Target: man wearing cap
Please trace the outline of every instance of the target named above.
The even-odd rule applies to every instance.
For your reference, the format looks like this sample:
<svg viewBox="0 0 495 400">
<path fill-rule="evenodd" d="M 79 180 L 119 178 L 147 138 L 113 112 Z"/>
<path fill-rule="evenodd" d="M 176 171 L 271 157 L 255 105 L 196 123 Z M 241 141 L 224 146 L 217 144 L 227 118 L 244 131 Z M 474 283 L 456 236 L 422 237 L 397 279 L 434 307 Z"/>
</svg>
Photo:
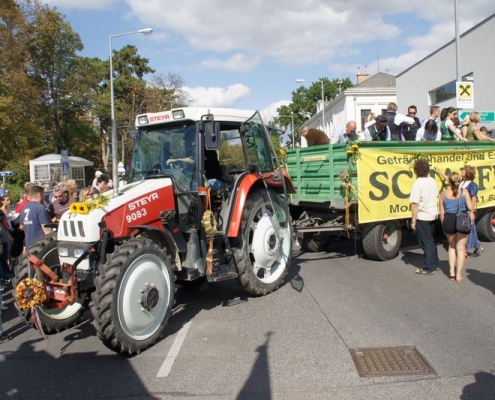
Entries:
<svg viewBox="0 0 495 400">
<path fill-rule="evenodd" d="M 96 188 L 97 186 L 97 180 L 103 173 L 101 171 L 97 170 L 95 173 L 95 177 L 92 183 L 92 188 Z"/>
<path fill-rule="evenodd" d="M 374 123 L 366 127 L 364 134 L 365 138 L 365 141 L 391 141 L 391 136 L 390 131 L 387 125 L 388 119 L 384 116 L 379 114 L 376 118 Z"/>
</svg>

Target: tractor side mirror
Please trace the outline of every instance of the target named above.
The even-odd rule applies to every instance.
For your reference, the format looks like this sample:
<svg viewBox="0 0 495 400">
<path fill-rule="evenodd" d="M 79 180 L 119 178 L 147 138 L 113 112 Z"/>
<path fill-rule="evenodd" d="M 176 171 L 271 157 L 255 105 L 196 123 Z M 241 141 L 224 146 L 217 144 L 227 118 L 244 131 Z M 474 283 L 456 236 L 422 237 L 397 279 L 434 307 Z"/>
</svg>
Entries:
<svg viewBox="0 0 495 400">
<path fill-rule="evenodd" d="M 204 128 L 205 146 L 207 150 L 216 150 L 220 148 L 220 126 L 218 122 L 209 121 L 204 123 Z"/>
</svg>

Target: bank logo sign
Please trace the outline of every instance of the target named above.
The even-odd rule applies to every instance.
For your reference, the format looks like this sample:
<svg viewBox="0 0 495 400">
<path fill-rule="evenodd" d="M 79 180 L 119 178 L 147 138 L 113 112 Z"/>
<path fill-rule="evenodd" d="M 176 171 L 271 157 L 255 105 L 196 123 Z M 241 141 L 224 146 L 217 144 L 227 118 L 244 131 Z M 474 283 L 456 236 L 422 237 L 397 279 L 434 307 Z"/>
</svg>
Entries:
<svg viewBox="0 0 495 400">
<path fill-rule="evenodd" d="M 455 108 L 462 109 L 474 109 L 474 86 L 473 82 L 456 82 L 456 91 L 457 107 Z"/>
</svg>

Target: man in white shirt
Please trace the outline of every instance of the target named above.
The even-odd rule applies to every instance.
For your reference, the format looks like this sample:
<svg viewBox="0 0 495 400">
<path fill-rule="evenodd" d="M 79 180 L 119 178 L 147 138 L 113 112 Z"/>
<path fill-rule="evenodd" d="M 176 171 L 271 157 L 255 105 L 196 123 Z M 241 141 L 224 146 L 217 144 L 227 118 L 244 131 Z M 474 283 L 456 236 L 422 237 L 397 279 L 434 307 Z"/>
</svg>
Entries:
<svg viewBox="0 0 495 400">
<path fill-rule="evenodd" d="M 355 121 L 350 121 L 344 126 L 342 126 L 335 129 L 330 140 L 330 144 L 343 143 L 350 141 L 355 141 L 359 140 L 359 136 L 356 132 L 356 125 Z"/>
</svg>

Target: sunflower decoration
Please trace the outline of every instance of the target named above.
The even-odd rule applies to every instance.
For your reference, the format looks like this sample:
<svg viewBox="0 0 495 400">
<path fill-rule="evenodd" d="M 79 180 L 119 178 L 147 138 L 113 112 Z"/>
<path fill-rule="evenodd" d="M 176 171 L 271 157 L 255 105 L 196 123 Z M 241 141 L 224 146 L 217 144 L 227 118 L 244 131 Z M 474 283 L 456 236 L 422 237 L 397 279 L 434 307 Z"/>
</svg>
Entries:
<svg viewBox="0 0 495 400">
<path fill-rule="evenodd" d="M 348 141 L 345 146 L 346 152 L 352 164 L 356 164 L 357 163 L 357 159 L 360 158 L 359 145 L 357 141 Z"/>
<path fill-rule="evenodd" d="M 47 298 L 45 286 L 42 282 L 34 278 L 25 278 L 17 284 L 15 295 L 16 293 L 16 301 L 20 309 L 25 309 L 35 307 L 43 303 Z"/>
<path fill-rule="evenodd" d="M 95 197 L 82 202 L 75 202 L 71 204 L 69 211 L 71 213 L 83 214 L 87 214 L 96 209 L 102 208 L 108 205 L 110 198 L 103 195 L 99 195 Z"/>
</svg>

